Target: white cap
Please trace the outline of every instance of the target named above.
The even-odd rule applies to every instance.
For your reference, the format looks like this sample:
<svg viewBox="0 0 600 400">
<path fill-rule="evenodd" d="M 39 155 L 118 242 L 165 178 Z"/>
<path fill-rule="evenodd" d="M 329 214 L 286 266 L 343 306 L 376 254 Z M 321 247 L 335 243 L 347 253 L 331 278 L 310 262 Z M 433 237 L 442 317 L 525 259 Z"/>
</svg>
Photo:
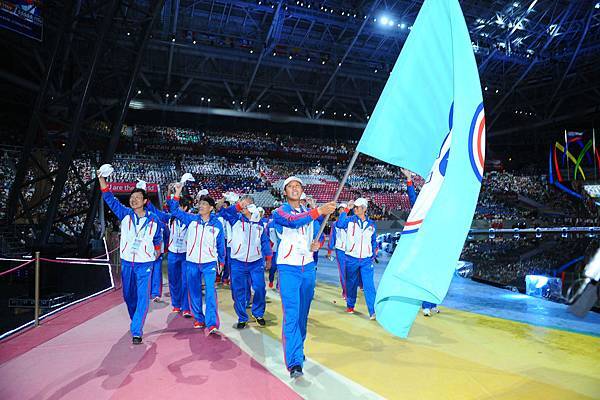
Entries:
<svg viewBox="0 0 600 400">
<path fill-rule="evenodd" d="M 299 178 L 294 176 L 291 176 L 284 180 L 283 188 L 281 189 L 285 190 L 285 188 L 290 182 L 295 181 L 299 183 L 300 183 L 301 186 L 305 186 L 304 185 L 303 181 Z"/>
<path fill-rule="evenodd" d="M 98 171 L 100 176 L 105 178 L 109 176 L 114 172 L 114 168 L 109 164 L 103 164 L 99 169 Z"/>
<path fill-rule="evenodd" d="M 146 182 L 142 180 L 138 179 L 137 178 L 136 188 L 143 189 L 145 192 L 147 188 Z"/>
<path fill-rule="evenodd" d="M 192 174 L 190 173 L 184 173 L 181 178 L 180 181 L 181 184 L 185 184 L 188 181 L 195 182 L 195 180 Z"/>
<path fill-rule="evenodd" d="M 340 203 L 338 207 L 339 208 L 348 208 L 348 207 L 347 203 Z"/>
<path fill-rule="evenodd" d="M 204 196 L 209 194 L 209 191 L 206 189 L 202 189 L 198 191 L 197 196 L 197 197 Z"/>
<path fill-rule="evenodd" d="M 361 197 L 357 199 L 356 199 L 354 203 L 355 206 L 361 206 L 367 208 L 368 206 L 368 200 L 362 197 Z"/>
<path fill-rule="evenodd" d="M 300 197 L 300 200 L 306 200 L 307 198 L 306 194 L 303 192 Z"/>
<path fill-rule="evenodd" d="M 228 202 L 233 203 L 237 202 L 239 199 L 239 195 L 233 192 L 226 192 L 222 194 L 224 195 L 223 196 Z"/>
</svg>

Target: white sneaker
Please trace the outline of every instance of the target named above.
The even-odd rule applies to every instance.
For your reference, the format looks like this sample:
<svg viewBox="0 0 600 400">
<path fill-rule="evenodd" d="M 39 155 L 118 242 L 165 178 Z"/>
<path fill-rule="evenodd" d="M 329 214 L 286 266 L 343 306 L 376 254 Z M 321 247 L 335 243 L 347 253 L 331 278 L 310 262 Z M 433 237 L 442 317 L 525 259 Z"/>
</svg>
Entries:
<svg viewBox="0 0 600 400">
<path fill-rule="evenodd" d="M 437 314 L 441 313 L 440 312 L 439 308 L 435 307 L 432 309 L 431 310 L 431 311 Z"/>
<path fill-rule="evenodd" d="M 376 316 L 377 315 L 373 314 L 371 315 L 370 315 L 369 319 L 372 320 L 376 320 Z"/>
<path fill-rule="evenodd" d="M 427 308 L 422 310 L 423 311 L 423 315 L 427 317 L 430 317 L 431 315 L 431 310 Z"/>
</svg>

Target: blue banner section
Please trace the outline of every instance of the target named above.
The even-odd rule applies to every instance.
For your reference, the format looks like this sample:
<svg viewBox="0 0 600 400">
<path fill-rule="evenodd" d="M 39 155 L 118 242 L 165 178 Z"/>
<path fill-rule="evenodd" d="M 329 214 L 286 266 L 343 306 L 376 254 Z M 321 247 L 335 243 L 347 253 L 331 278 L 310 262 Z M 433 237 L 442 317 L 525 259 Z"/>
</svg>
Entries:
<svg viewBox="0 0 600 400">
<path fill-rule="evenodd" d="M 8 1 L 0 0 L 0 27 L 10 30 L 31 38 L 41 41 L 43 36 L 43 21 L 41 16 L 42 0 L 22 0 Z"/>
</svg>

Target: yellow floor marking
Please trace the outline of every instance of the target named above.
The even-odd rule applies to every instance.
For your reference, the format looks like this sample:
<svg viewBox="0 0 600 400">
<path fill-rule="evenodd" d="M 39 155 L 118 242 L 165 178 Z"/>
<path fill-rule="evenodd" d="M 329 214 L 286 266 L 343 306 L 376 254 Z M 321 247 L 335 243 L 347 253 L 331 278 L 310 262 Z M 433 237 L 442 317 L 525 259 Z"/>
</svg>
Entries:
<svg viewBox="0 0 600 400">
<path fill-rule="evenodd" d="M 339 297 L 339 288 L 328 285 L 318 285 L 311 309 L 305 353 L 310 358 L 384 397 L 392 399 L 558 399 L 562 400 L 600 398 L 600 338 L 547 328 L 450 309 L 442 308 L 442 313 L 429 318 L 419 315 L 408 339 L 401 339 L 391 336 L 375 322 L 369 321 L 362 293 L 357 302 L 357 315 L 344 314 L 345 305 Z M 274 338 L 281 340 L 281 305 L 276 295 L 270 297 L 265 317 L 269 323 L 264 332 Z M 219 297 L 221 310 L 233 311 L 230 292 L 221 290 Z"/>
</svg>

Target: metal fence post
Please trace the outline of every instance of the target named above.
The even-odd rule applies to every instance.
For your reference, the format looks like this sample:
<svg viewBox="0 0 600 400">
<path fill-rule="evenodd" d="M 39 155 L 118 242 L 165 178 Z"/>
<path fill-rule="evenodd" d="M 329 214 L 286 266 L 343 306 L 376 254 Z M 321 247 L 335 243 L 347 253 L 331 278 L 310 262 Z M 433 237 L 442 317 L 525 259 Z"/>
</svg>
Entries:
<svg viewBox="0 0 600 400">
<path fill-rule="evenodd" d="M 36 250 L 35 255 L 35 302 L 34 311 L 35 327 L 39 326 L 40 306 L 40 252 Z"/>
</svg>

